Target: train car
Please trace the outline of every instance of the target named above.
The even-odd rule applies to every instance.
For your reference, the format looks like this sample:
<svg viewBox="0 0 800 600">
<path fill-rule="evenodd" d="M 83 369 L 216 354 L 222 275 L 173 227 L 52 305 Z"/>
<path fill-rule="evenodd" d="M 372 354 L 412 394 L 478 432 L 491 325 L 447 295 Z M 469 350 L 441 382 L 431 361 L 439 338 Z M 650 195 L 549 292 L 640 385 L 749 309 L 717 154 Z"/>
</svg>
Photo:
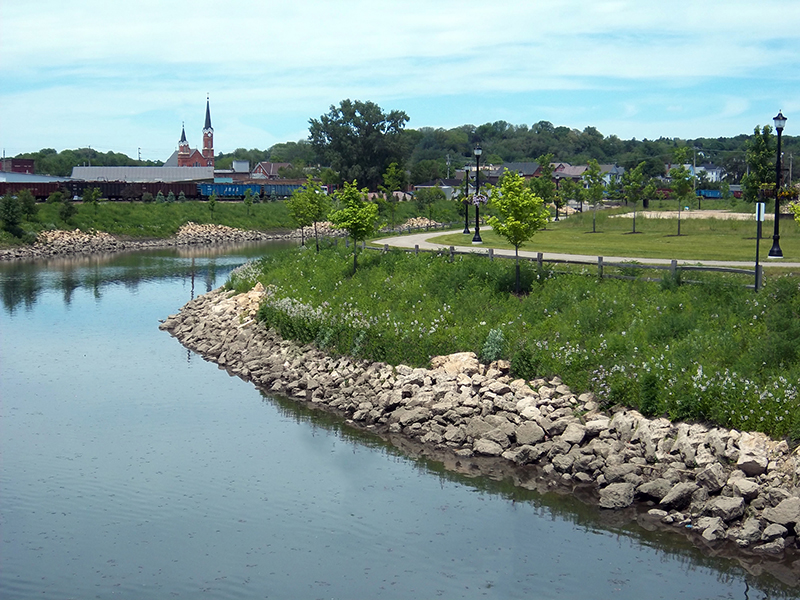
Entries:
<svg viewBox="0 0 800 600">
<path fill-rule="evenodd" d="M 696 192 L 696 196 L 708 199 L 718 199 L 722 198 L 722 194 L 720 190 L 697 189 Z"/>
<path fill-rule="evenodd" d="M 45 182 L 12 182 L 0 181 L 0 196 L 8 194 L 15 195 L 24 190 L 29 190 L 37 200 L 45 200 L 53 193 L 62 190 L 66 182 L 59 182 L 55 181 Z"/>
<path fill-rule="evenodd" d="M 199 195 L 202 199 L 207 199 L 214 194 L 219 200 L 238 200 L 243 198 L 248 188 L 253 196 L 262 194 L 262 186 L 255 184 L 210 183 L 198 184 L 197 188 Z"/>
<path fill-rule="evenodd" d="M 263 197 L 268 198 L 274 196 L 283 198 L 290 197 L 294 191 L 303 187 L 304 187 L 303 183 L 295 182 L 283 182 L 281 183 L 267 183 L 263 185 Z"/>
</svg>

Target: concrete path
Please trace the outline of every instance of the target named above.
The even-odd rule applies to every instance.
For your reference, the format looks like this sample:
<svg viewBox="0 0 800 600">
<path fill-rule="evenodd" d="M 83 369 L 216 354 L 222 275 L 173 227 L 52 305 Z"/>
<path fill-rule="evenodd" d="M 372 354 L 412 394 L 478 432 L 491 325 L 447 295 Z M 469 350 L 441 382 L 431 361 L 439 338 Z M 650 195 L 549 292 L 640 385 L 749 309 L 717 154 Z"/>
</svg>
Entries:
<svg viewBox="0 0 800 600">
<path fill-rule="evenodd" d="M 414 248 L 417 244 L 420 249 L 431 250 L 448 249 L 449 245 L 434 243 L 427 240 L 447 234 L 460 233 L 461 229 L 429 231 L 407 235 L 391 237 L 375 240 L 371 243 L 377 245 L 386 245 L 404 248 Z M 754 269 L 755 261 L 749 261 L 677 260 L 678 265 L 689 265 Z M 591 264 L 597 264 L 598 256 L 543 252 L 543 260 L 558 260 Z M 764 267 L 777 266 L 791 268 L 800 268 L 800 262 L 786 262 L 782 259 L 768 259 L 767 255 L 771 242 L 764 237 L 760 262 Z M 634 261 L 642 264 L 665 265 L 671 264 L 671 259 L 661 259 L 609 256 L 603 256 L 604 261 L 609 263 Z M 461 252 L 470 251 L 479 254 L 488 254 L 488 248 L 480 244 L 455 246 L 455 250 Z M 538 251 L 531 251 L 519 250 L 520 257 L 536 259 Z M 514 250 L 495 249 L 493 253 L 497 256 L 514 256 Z M 471 237 L 464 233 L 465 242 L 471 242 Z"/>
</svg>

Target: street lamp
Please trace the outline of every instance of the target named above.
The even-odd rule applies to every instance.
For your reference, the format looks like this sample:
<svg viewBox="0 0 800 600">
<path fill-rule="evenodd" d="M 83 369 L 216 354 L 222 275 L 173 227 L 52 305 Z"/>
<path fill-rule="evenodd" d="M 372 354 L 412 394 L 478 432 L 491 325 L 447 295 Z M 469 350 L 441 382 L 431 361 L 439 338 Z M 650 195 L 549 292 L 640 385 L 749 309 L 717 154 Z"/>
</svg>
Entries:
<svg viewBox="0 0 800 600">
<path fill-rule="evenodd" d="M 475 232 L 472 241 L 473 244 L 478 244 L 482 243 L 482 239 L 480 235 L 479 222 L 479 208 L 482 198 L 480 194 L 480 158 L 483 152 L 479 144 L 474 150 L 474 154 L 476 158 L 476 193 L 473 200 L 475 207 Z"/>
<path fill-rule="evenodd" d="M 781 138 L 784 127 L 787 119 L 783 116 L 780 110 L 778 114 L 774 118 L 774 123 L 777 134 L 776 182 L 775 189 L 775 206 L 774 223 L 773 244 L 768 254 L 768 258 L 783 258 L 783 254 L 779 244 L 780 235 L 779 234 L 779 214 L 780 192 L 782 173 Z"/>
<path fill-rule="evenodd" d="M 469 225 L 469 169 L 468 165 L 465 169 L 465 193 L 464 197 L 465 213 L 465 227 L 462 233 L 465 234 L 469 234 L 471 233 Z"/>
</svg>

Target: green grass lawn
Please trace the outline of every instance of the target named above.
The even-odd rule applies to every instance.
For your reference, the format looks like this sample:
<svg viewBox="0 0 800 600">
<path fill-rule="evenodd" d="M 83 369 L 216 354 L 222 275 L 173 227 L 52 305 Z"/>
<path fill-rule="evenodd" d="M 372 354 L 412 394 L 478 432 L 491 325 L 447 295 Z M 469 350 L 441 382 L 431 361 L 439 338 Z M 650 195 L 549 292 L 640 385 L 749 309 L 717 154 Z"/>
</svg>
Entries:
<svg viewBox="0 0 800 600">
<path fill-rule="evenodd" d="M 626 212 L 621 210 L 598 210 L 593 234 L 592 212 L 578 214 L 548 224 L 547 229 L 537 232 L 531 241 L 522 246 L 519 250 L 605 256 L 622 256 L 687 260 L 713 260 L 754 261 L 756 250 L 756 221 L 681 218 L 681 235 L 677 236 L 677 219 L 646 219 L 637 214 L 636 233 L 633 233 L 633 218 L 611 216 Z M 800 262 L 800 227 L 795 221 L 782 219 L 780 223 L 780 243 L 784 256 L 783 262 Z M 503 249 L 514 249 L 487 225 L 481 227 L 482 246 Z M 765 262 L 772 243 L 773 222 L 763 222 L 759 256 Z M 441 244 L 467 246 L 471 245 L 471 235 L 459 233 L 435 237 L 431 241 Z M 780 264 L 781 260 L 770 259 L 769 264 Z"/>
</svg>

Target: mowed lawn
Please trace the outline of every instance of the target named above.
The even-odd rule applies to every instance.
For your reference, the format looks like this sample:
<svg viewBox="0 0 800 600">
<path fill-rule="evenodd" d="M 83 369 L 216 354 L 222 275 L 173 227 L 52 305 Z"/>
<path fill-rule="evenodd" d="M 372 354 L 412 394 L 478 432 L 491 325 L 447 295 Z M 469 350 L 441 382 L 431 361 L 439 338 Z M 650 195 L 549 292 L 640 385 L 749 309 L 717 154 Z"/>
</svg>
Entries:
<svg viewBox="0 0 800 600">
<path fill-rule="evenodd" d="M 536 233 L 531 241 L 523 245 L 519 250 L 590 255 L 693 260 L 755 261 L 757 229 L 756 220 L 692 219 L 689 212 L 682 216 L 680 225 L 681 235 L 677 235 L 678 219 L 657 219 L 636 217 L 636 233 L 633 233 L 633 219 L 629 216 L 618 216 L 620 211 L 599 210 L 597 214 L 593 232 L 593 215 L 590 211 L 553 221 L 545 229 Z M 771 259 L 767 263 L 767 253 L 772 245 L 773 221 L 765 221 L 762 225 L 762 236 L 759 255 L 761 260 L 769 265 L 784 262 L 800 262 L 800 227 L 795 221 L 784 218 L 780 220 L 780 245 L 785 259 Z M 484 247 L 514 249 L 487 225 L 481 225 L 481 235 Z M 470 246 L 472 237 L 462 233 L 433 237 L 432 242 L 448 245 Z M 474 231 L 474 219 L 470 225 Z"/>
</svg>

